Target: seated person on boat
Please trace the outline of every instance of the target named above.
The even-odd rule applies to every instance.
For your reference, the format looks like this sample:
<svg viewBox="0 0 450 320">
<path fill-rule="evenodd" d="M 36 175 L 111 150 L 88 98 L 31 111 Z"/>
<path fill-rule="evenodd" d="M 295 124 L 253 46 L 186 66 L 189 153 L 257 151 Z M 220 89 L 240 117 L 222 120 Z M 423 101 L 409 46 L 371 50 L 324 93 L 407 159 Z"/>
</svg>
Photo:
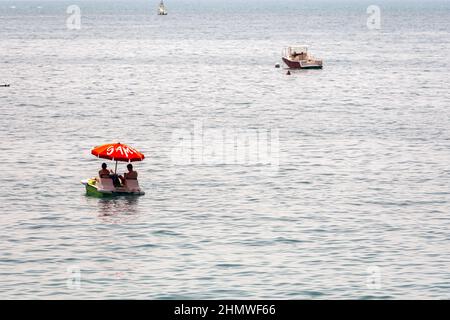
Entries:
<svg viewBox="0 0 450 320">
<path fill-rule="evenodd" d="M 107 169 L 107 165 L 106 163 L 102 163 L 101 167 L 103 168 L 99 171 L 99 177 L 102 178 L 110 178 L 110 174 L 113 172 Z"/>
<path fill-rule="evenodd" d="M 138 174 L 137 172 L 133 170 L 133 168 L 132 164 L 128 164 L 127 166 L 128 172 L 123 175 L 124 176 L 119 176 L 120 179 L 123 185 L 126 185 L 127 180 L 137 180 Z"/>
<path fill-rule="evenodd" d="M 118 187 L 119 185 L 120 187 L 120 181 L 119 176 L 112 171 L 107 169 L 107 165 L 106 163 L 102 163 L 102 168 L 99 172 L 99 178 L 111 178 L 113 181 L 114 186 Z"/>
</svg>

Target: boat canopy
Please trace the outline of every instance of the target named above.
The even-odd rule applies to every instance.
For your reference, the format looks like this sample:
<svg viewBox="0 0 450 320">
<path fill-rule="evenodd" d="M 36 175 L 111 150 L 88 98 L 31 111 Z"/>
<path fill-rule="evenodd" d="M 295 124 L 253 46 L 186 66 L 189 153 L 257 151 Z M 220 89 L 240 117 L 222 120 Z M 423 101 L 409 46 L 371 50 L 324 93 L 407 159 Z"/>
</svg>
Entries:
<svg viewBox="0 0 450 320">
<path fill-rule="evenodd" d="M 291 52 L 298 52 L 296 53 L 305 52 L 305 54 L 308 50 L 308 46 L 306 45 L 292 45 L 294 46 L 290 46 L 286 48 Z"/>
</svg>

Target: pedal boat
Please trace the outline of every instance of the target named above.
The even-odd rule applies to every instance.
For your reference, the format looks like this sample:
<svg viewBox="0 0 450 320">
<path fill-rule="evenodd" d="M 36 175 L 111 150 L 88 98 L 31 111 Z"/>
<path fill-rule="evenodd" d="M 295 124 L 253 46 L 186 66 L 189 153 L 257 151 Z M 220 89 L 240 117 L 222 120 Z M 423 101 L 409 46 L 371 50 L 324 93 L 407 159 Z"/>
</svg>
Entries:
<svg viewBox="0 0 450 320">
<path fill-rule="evenodd" d="M 298 46 L 284 47 L 282 54 L 282 60 L 289 68 L 294 69 L 322 69 L 323 65 L 323 61 L 314 57 L 308 53 L 308 46 L 302 45 Z"/>
<path fill-rule="evenodd" d="M 134 180 L 128 179 L 125 186 L 115 187 L 111 178 L 93 178 L 81 181 L 81 182 L 86 188 L 86 194 L 91 196 L 100 197 L 128 196 L 138 196 L 145 195 L 145 192 L 141 190 L 139 185 L 138 180 Z"/>
</svg>

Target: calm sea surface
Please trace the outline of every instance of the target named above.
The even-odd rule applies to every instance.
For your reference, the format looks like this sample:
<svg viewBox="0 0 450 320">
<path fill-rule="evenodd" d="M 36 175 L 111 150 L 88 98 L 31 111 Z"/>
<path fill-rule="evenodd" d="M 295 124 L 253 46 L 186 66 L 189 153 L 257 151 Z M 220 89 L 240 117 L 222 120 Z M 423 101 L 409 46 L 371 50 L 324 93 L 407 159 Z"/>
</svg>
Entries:
<svg viewBox="0 0 450 320">
<path fill-rule="evenodd" d="M 156 1 L 0 1 L 0 83 L 11 83 L 9 88 L 0 87 L 1 191 L 0 210 L 0 299 L 135 298 L 163 299 L 180 298 L 264 298 L 291 299 L 450 298 L 450 1 L 241 1 L 166 1 L 169 16 L 156 16 Z M 192 137 L 199 126 L 206 130 L 248 132 L 271 132 L 273 154 L 271 163 L 183 162 L 173 154 L 180 142 L 173 134 L 181 131 Z M 126 142 L 146 154 L 145 162 L 135 164 L 146 196 L 106 200 L 87 197 L 80 181 L 96 174 L 102 161 L 90 155 L 91 147 L 114 141 Z M 313 54 L 324 59 L 324 70 L 298 71 L 287 77 L 285 68 L 276 69 L 283 45 L 308 43 Z M 75 3 L 81 8 L 81 30 L 68 30 L 66 8 Z M 381 30 L 371 30 L 366 26 L 368 5 L 377 4 L 381 10 Z"/>
</svg>

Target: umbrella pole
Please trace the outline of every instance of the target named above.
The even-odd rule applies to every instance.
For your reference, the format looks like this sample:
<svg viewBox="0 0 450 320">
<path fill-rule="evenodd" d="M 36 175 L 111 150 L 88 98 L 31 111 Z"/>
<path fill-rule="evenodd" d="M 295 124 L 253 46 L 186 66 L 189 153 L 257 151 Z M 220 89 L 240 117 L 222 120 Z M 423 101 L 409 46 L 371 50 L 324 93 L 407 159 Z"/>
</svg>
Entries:
<svg viewBox="0 0 450 320">
<path fill-rule="evenodd" d="M 116 161 L 115 168 L 115 174 L 117 174 L 117 165 L 118 161 Z"/>
</svg>

